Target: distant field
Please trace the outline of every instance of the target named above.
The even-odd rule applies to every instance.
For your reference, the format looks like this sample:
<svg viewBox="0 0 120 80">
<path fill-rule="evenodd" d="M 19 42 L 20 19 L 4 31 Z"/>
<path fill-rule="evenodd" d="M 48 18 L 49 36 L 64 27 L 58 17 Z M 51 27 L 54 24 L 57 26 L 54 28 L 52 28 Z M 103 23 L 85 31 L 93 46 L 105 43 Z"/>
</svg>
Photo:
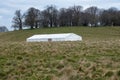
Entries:
<svg viewBox="0 0 120 80">
<path fill-rule="evenodd" d="M 120 80 L 120 27 L 98 27 L 94 28 L 86 27 L 62 27 L 60 28 L 45 28 L 41 29 L 29 30 L 16 31 L 4 33 L 0 33 L 0 80 Z M 51 33 L 75 33 L 82 36 L 83 37 L 83 41 L 79 42 L 49 42 L 31 43 L 27 43 L 25 39 L 35 34 L 47 34 Z"/>
</svg>

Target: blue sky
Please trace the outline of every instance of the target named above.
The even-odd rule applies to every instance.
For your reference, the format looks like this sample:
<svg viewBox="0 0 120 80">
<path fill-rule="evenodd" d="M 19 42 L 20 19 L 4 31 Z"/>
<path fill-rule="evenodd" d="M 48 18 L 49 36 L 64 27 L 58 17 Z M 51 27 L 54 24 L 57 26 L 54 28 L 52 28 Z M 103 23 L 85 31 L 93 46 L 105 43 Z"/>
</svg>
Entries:
<svg viewBox="0 0 120 80">
<path fill-rule="evenodd" d="M 65 8 L 69 8 L 67 7 L 75 5 L 79 5 L 83 6 L 84 10 L 85 9 L 91 6 L 97 6 L 98 8 L 102 8 L 107 9 L 111 7 L 115 7 L 119 9 L 120 11 L 120 0 L 2 0 L 2 2 L 0 4 L 0 26 L 6 26 L 9 30 L 13 30 L 11 28 L 12 23 L 12 19 L 14 16 L 15 11 L 19 9 L 23 11 L 21 12 L 25 12 L 28 8 L 33 7 L 37 8 L 41 10 L 45 9 L 45 6 L 49 5 L 53 4 L 51 5 L 56 5 L 56 6 L 58 9 L 63 7 Z"/>
</svg>

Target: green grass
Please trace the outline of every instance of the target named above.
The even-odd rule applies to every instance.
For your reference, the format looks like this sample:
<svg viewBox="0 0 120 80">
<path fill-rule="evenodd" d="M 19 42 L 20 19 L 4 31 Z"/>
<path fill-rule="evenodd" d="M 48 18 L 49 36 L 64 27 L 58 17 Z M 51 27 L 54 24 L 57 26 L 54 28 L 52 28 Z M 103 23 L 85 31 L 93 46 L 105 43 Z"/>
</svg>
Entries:
<svg viewBox="0 0 120 80">
<path fill-rule="evenodd" d="M 89 41 L 93 40 L 91 41 L 95 40 L 93 41 L 97 40 L 97 42 L 100 38 L 100 42 L 102 40 L 106 40 L 111 39 L 115 40 L 116 38 L 119 39 L 120 33 L 120 28 L 118 27 L 106 27 L 108 28 L 104 27 L 98 27 L 94 28 L 86 27 L 63 27 L 59 28 L 42 28 L 44 29 L 40 28 L 42 29 L 28 30 L 16 31 L 5 33 L 0 34 L 0 38 L 1 37 L 3 38 L 1 39 L 0 40 L 7 41 L 26 41 L 24 40 L 30 36 L 34 35 L 35 34 L 42 34 L 57 33 L 75 33 L 79 35 L 83 36 L 83 39 L 84 41 L 89 40 L 87 41 L 91 40 Z"/>
<path fill-rule="evenodd" d="M 60 28 L 47 28 L 31 30 L 26 30 L 16 31 L 4 33 L 0 33 L 0 80 L 119 80 L 120 78 L 120 74 L 119 76 L 120 70 L 120 27 L 99 27 L 95 28 L 83 27 L 62 27 Z M 78 42 L 49 42 L 31 43 L 27 43 L 25 39 L 35 34 L 44 34 L 49 33 L 75 33 L 82 36 L 83 37 L 83 41 L 82 42 L 76 41 Z"/>
</svg>

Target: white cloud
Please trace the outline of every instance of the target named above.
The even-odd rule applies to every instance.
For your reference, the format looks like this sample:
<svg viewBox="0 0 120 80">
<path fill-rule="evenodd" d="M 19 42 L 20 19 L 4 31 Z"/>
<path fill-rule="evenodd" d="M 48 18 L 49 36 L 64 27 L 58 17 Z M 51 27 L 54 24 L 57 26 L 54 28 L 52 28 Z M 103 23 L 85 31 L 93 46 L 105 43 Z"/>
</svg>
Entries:
<svg viewBox="0 0 120 80">
<path fill-rule="evenodd" d="M 9 12 L 9 10 L 4 8 L 0 8 L 0 14 L 8 14 Z"/>
<path fill-rule="evenodd" d="M 0 21 L 2 18 L 2 16 L 0 16 Z"/>
</svg>

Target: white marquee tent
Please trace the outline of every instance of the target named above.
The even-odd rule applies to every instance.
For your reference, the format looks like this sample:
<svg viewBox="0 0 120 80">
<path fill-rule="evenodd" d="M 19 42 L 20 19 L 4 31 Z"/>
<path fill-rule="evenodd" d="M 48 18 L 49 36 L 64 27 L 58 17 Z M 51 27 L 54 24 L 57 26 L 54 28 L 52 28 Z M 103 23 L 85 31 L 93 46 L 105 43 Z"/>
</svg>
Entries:
<svg viewBox="0 0 120 80">
<path fill-rule="evenodd" d="M 82 41 L 82 37 L 76 34 L 72 33 L 63 33 L 61 34 L 42 34 L 34 35 L 26 39 L 27 42 L 42 42 L 55 41 Z"/>
</svg>

